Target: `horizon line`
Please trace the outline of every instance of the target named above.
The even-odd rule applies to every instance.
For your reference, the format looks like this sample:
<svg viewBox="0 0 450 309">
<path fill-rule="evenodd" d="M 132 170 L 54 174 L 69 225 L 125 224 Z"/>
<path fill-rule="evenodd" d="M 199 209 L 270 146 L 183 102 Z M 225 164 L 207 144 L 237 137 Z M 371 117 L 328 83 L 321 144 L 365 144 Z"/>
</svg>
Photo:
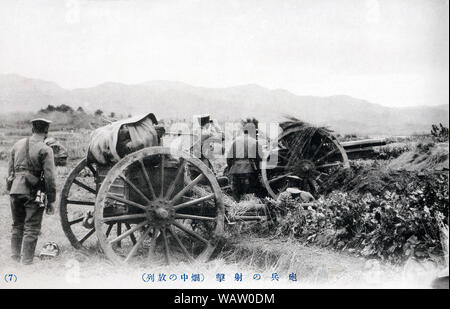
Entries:
<svg viewBox="0 0 450 309">
<path fill-rule="evenodd" d="M 132 83 L 113 81 L 104 81 L 88 87 L 75 87 L 73 88 L 61 86 L 58 82 L 50 80 L 34 77 L 28 77 L 18 73 L 10 72 L 8 73 L 0 73 L 0 76 L 4 76 L 11 75 L 26 79 L 35 80 L 54 84 L 64 90 L 71 91 L 83 89 L 90 89 L 107 84 L 119 84 L 127 86 L 139 86 L 144 85 L 147 83 L 158 82 L 175 83 L 182 84 L 189 87 L 217 90 L 222 89 L 229 89 L 241 87 L 255 86 L 272 92 L 277 91 L 285 91 L 292 95 L 299 97 L 317 97 L 321 98 L 342 97 L 347 97 L 358 100 L 364 101 L 370 104 L 378 105 L 383 107 L 395 109 L 422 108 L 436 108 L 441 106 L 450 105 L 450 102 L 433 105 L 418 105 L 396 106 L 385 105 L 381 103 L 376 103 L 363 98 L 356 97 L 348 94 L 320 95 L 303 95 L 295 93 L 293 91 L 283 88 L 270 88 L 266 86 L 255 83 L 238 84 L 233 86 L 215 87 L 210 87 L 194 85 L 183 81 L 173 80 L 148 80 L 136 83 Z"/>
</svg>

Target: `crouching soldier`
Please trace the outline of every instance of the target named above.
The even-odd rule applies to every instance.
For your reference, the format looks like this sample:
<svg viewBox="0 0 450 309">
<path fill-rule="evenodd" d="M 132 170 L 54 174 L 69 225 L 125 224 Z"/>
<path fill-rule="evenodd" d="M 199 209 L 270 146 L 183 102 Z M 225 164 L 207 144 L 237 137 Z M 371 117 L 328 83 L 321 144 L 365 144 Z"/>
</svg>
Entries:
<svg viewBox="0 0 450 309">
<path fill-rule="evenodd" d="M 22 139 L 15 143 L 11 151 L 8 169 L 7 189 L 9 190 L 13 223 L 12 228 L 11 242 L 12 258 L 19 262 L 22 255 L 21 263 L 25 264 L 32 264 L 36 245 L 40 231 L 43 214 L 46 203 L 47 210 L 47 214 L 53 214 L 56 196 L 54 155 L 52 149 L 44 143 L 48 133 L 50 121 L 43 119 L 35 119 L 31 121 L 32 125 L 32 136 L 27 138 Z"/>
<path fill-rule="evenodd" d="M 262 154 L 262 148 L 257 139 L 257 121 L 243 123 L 243 134 L 235 138 L 227 154 L 227 161 L 228 173 L 230 176 L 233 196 L 236 201 L 240 201 L 242 195 L 249 193 L 255 193 L 258 197 L 260 194 L 260 183 L 259 179 L 261 158 Z"/>
</svg>

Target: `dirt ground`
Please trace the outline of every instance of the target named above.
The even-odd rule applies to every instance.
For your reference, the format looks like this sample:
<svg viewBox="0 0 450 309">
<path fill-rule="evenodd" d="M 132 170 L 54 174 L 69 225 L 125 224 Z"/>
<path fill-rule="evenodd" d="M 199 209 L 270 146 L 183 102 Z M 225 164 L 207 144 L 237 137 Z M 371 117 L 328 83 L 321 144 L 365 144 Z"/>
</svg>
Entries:
<svg viewBox="0 0 450 309">
<path fill-rule="evenodd" d="M 86 255 L 74 249 L 63 234 L 58 213 L 52 216 L 44 215 L 43 226 L 37 247 L 37 253 L 46 241 L 55 241 L 62 249 L 61 255 L 55 259 L 43 261 L 36 259 L 33 265 L 25 267 L 10 260 L 10 250 L 9 246 L 11 225 L 11 216 L 9 204 L 9 197 L 5 194 L 4 187 L 0 187 L 1 192 L 0 199 L 0 269 L 1 279 L 0 288 L 170 288 L 308 288 L 325 287 L 329 288 L 404 287 L 416 287 L 427 288 L 440 270 L 430 264 L 407 263 L 403 268 L 396 268 L 373 261 L 319 248 L 304 246 L 292 239 L 269 239 L 250 237 L 244 237 L 230 249 L 219 253 L 217 257 L 208 263 L 180 264 L 168 266 L 152 263 L 145 267 L 136 265 L 122 266 L 113 265 L 100 253 Z M 157 282 L 158 274 L 177 275 L 176 281 Z M 59 185 L 63 183 L 65 174 L 70 167 L 58 167 Z M 193 273 L 202 274 L 203 282 L 192 282 L 190 278 Z M 0 173 L 3 177 L 6 173 L 6 161 L 0 161 Z M 240 283 L 234 279 L 235 273 L 243 273 L 243 279 Z M 17 282 L 7 282 L 8 274 L 16 275 Z M 215 276 L 220 273 L 225 274 L 225 281 L 219 282 Z M 147 281 L 147 274 L 155 274 L 155 282 Z M 291 273 L 297 274 L 297 281 L 288 280 Z M 180 279 L 182 274 L 187 274 L 189 279 L 185 282 Z M 260 281 L 252 278 L 257 274 L 261 275 Z M 273 279 L 275 273 L 279 276 L 279 280 Z"/>
<path fill-rule="evenodd" d="M 219 253 L 217 257 L 208 263 L 180 264 L 168 266 L 150 262 L 146 267 L 136 265 L 122 266 L 113 265 L 99 252 L 86 255 L 74 249 L 66 238 L 61 227 L 58 211 L 52 216 L 44 216 L 43 225 L 36 252 L 38 253 L 44 243 L 50 241 L 58 243 L 61 249 L 61 255 L 53 260 L 42 261 L 36 258 L 35 264 L 25 267 L 10 260 L 10 244 L 11 216 L 8 196 L 5 188 L 4 179 L 7 172 L 7 161 L 0 159 L 0 288 L 170 288 L 315 288 L 319 287 L 334 288 L 365 288 L 369 287 L 382 288 L 402 288 L 409 287 L 429 288 L 432 281 L 442 269 L 430 264 L 411 261 L 402 267 L 383 265 L 374 260 L 367 260 L 346 254 L 315 247 L 305 246 L 292 239 L 267 239 L 242 235 L 242 239 L 234 242 L 232 246 Z M 66 167 L 57 167 L 58 183 L 59 191 L 75 161 L 70 161 Z M 158 274 L 178 275 L 175 281 L 157 282 Z M 204 282 L 191 282 L 191 275 L 195 273 L 202 274 Z M 17 282 L 7 282 L 8 274 L 16 275 Z M 215 276 L 220 273 L 225 274 L 225 281 L 219 282 Z M 235 273 L 242 273 L 243 281 L 235 281 Z M 155 282 L 146 280 L 148 274 L 155 274 Z M 297 274 L 297 281 L 288 280 L 291 273 Z M 187 274 L 189 279 L 185 282 L 180 279 L 182 274 Z M 260 281 L 252 278 L 257 274 L 261 275 Z M 5 150 L 9 144 L 3 143 L 1 148 Z M 278 274 L 279 280 L 274 279 L 273 274 Z M 77 156 L 78 152 L 70 155 Z"/>
</svg>

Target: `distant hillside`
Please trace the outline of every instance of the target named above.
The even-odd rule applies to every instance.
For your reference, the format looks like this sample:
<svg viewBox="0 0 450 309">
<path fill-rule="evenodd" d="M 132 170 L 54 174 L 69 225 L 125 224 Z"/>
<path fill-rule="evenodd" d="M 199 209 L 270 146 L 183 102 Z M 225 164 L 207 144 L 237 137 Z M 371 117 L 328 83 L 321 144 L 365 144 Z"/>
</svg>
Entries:
<svg viewBox="0 0 450 309">
<path fill-rule="evenodd" d="M 191 119 L 192 115 L 207 113 L 220 120 L 234 120 L 248 116 L 256 117 L 263 121 L 279 120 L 284 115 L 291 115 L 316 124 L 325 125 L 342 133 L 375 134 L 406 134 L 428 132 L 432 124 L 441 122 L 447 126 L 449 122 L 448 103 L 433 107 L 391 108 L 343 95 L 323 97 L 307 96 L 299 96 L 282 89 L 271 90 L 257 85 L 247 85 L 225 88 L 207 88 L 191 86 L 180 82 L 162 81 L 153 81 L 139 84 L 129 85 L 118 83 L 105 83 L 94 87 L 70 90 L 66 90 L 51 82 L 25 78 L 14 74 L 0 75 L 0 106 L 3 113 L 18 111 L 36 111 L 49 104 L 55 105 L 66 104 L 76 108 L 81 105 L 85 110 L 93 111 L 97 109 L 126 115 L 153 112 L 160 118 Z"/>
</svg>

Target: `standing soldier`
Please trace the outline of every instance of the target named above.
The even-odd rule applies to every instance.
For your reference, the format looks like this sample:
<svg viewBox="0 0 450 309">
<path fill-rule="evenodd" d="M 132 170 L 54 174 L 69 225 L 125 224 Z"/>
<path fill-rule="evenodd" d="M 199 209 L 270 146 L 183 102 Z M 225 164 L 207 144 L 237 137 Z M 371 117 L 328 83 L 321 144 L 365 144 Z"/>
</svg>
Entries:
<svg viewBox="0 0 450 309">
<path fill-rule="evenodd" d="M 12 217 L 13 219 L 11 241 L 12 258 L 19 263 L 22 252 L 22 264 L 32 264 L 38 236 L 40 232 L 43 213 L 45 206 L 45 192 L 48 203 L 47 208 L 47 214 L 53 214 L 56 195 L 54 154 L 51 148 L 44 143 L 48 133 L 50 121 L 43 119 L 35 119 L 31 121 L 32 125 L 32 137 L 22 139 L 15 143 L 11 151 L 8 173 L 8 187 L 10 196 Z"/>
<path fill-rule="evenodd" d="M 255 193 L 259 196 L 260 195 L 259 184 L 259 175 L 262 152 L 262 148 L 257 138 L 258 124 L 257 120 L 253 119 L 243 123 L 243 134 L 235 138 L 227 154 L 227 161 L 228 173 L 231 177 L 231 183 L 233 196 L 235 200 L 239 202 L 242 196 L 247 193 Z"/>
<path fill-rule="evenodd" d="M 223 144 L 224 139 L 224 135 L 221 129 L 216 120 L 211 119 L 210 115 L 207 114 L 203 115 L 197 116 L 198 126 L 194 126 L 192 143 L 191 152 L 194 156 L 201 159 L 208 167 L 212 168 L 212 165 L 210 161 L 214 155 L 214 145 L 219 142 Z"/>
</svg>

